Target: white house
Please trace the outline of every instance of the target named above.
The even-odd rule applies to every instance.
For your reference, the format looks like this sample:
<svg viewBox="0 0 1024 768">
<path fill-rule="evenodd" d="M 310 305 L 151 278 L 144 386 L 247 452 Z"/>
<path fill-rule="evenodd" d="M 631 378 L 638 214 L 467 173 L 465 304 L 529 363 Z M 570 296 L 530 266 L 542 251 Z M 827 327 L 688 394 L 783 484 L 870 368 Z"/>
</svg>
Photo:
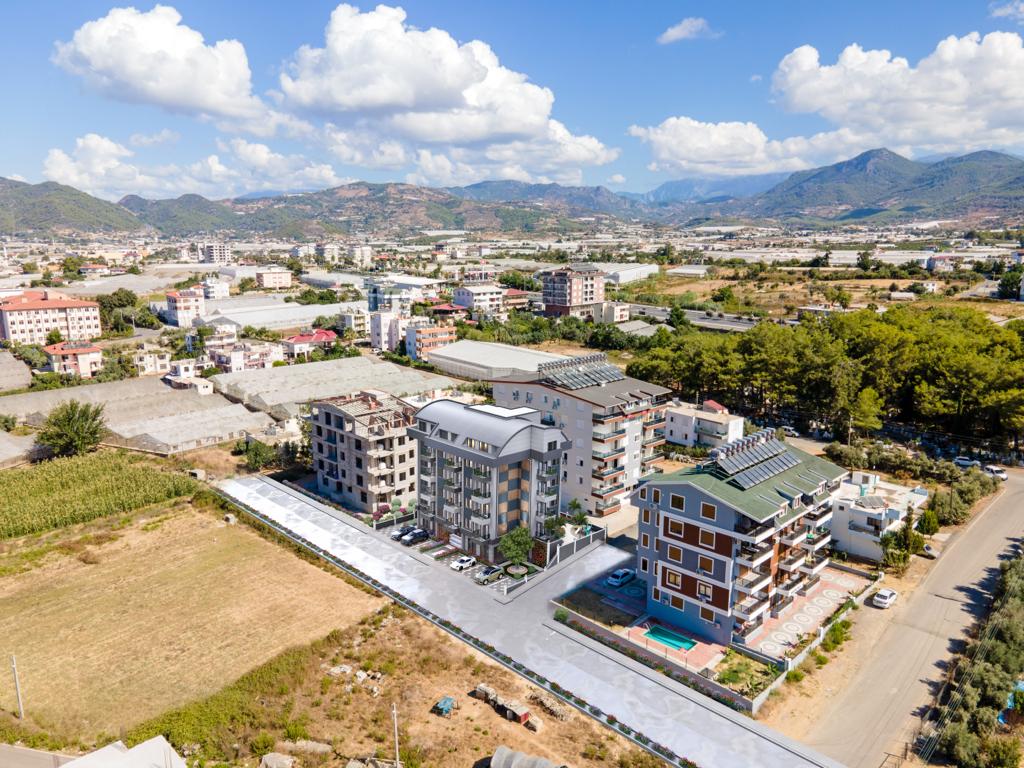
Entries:
<svg viewBox="0 0 1024 768">
<path fill-rule="evenodd" d="M 685 403 L 674 403 L 666 409 L 665 439 L 668 443 L 686 446 L 704 445 L 709 447 L 716 448 L 744 437 L 744 420 L 741 416 L 729 414 L 728 410 L 713 401 L 707 401 L 700 405 Z"/>
<path fill-rule="evenodd" d="M 909 512 L 917 512 L 924 504 L 929 496 L 927 490 L 919 486 L 912 488 L 881 480 L 878 475 L 861 471 L 853 471 L 849 480 L 843 482 L 834 498 L 831 525 L 831 536 L 835 548 L 853 555 L 877 562 L 882 559 L 881 537 L 887 533 L 899 530 Z"/>
</svg>

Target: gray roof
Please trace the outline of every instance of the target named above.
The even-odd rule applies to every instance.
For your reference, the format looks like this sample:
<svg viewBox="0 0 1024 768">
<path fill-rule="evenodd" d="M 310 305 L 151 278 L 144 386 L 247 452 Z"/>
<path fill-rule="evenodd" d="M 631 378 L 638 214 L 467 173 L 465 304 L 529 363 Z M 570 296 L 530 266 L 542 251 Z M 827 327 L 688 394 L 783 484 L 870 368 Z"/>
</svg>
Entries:
<svg viewBox="0 0 1024 768">
<path fill-rule="evenodd" d="M 511 441 L 514 436 L 525 430 L 535 426 L 539 428 L 539 412 L 528 409 L 504 409 L 493 406 L 486 407 L 470 406 L 453 400 L 437 400 L 423 407 L 417 414 L 417 418 L 437 424 L 439 429 L 445 429 L 458 435 L 457 446 L 462 446 L 466 437 L 471 437 L 498 448 L 498 452 Z"/>
<path fill-rule="evenodd" d="M 0 349 L 0 392 L 28 387 L 31 382 L 31 375 L 30 368 L 24 363 L 16 358 L 8 351 Z"/>
<path fill-rule="evenodd" d="M 524 383 L 534 383 L 602 407 L 609 408 L 641 400 L 670 395 L 672 390 L 637 379 L 624 376 L 618 380 L 606 381 L 592 386 L 572 388 L 561 386 L 549 379 L 545 372 L 533 374 L 525 374 L 496 378 L 495 382 Z M 573 358 L 567 362 L 579 361 L 581 366 L 591 365 L 599 355 L 588 355 L 578 358 Z"/>
<path fill-rule="evenodd" d="M 498 343 L 467 340 L 461 340 L 429 352 L 430 361 L 436 365 L 440 361 L 448 360 L 473 363 L 495 368 L 510 368 L 526 371 L 536 371 L 538 365 L 549 362 L 564 360 L 566 356 Z"/>
</svg>

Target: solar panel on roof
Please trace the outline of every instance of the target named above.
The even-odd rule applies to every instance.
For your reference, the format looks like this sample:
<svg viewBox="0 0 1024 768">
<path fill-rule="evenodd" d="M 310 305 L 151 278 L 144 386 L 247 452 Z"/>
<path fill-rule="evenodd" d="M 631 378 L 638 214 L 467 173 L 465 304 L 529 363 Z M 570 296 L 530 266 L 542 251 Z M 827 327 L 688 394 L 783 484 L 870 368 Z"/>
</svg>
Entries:
<svg viewBox="0 0 1024 768">
<path fill-rule="evenodd" d="M 546 380 L 557 386 L 573 390 L 624 380 L 625 376 L 618 368 L 601 359 L 584 362 L 575 364 L 571 367 L 562 368 L 563 363 L 553 364 L 546 364 L 538 367 L 538 371 L 544 374 Z"/>
</svg>

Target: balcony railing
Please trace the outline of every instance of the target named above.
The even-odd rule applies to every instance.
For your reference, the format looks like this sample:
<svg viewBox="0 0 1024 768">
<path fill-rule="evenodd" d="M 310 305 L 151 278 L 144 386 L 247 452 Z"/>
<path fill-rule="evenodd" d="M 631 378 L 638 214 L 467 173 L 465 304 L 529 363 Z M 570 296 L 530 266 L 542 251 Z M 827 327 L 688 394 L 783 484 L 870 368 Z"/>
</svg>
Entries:
<svg viewBox="0 0 1024 768">
<path fill-rule="evenodd" d="M 775 529 L 774 525 L 770 523 L 756 525 L 751 525 L 747 527 L 738 527 L 735 531 L 736 537 L 742 540 L 748 540 L 756 543 L 760 543 L 768 538 L 773 534 Z"/>
<path fill-rule="evenodd" d="M 828 545 L 832 540 L 831 534 L 827 532 L 815 534 L 808 534 L 806 540 L 802 542 L 802 547 L 809 552 L 813 553 L 819 551 Z"/>
<path fill-rule="evenodd" d="M 593 458 L 597 460 L 607 460 L 619 455 L 625 454 L 626 450 L 626 446 L 614 446 L 605 448 L 597 449 L 595 448 L 592 452 Z"/>
<path fill-rule="evenodd" d="M 611 431 L 593 431 L 593 440 L 604 441 L 613 439 L 626 434 L 625 428 L 621 428 Z"/>
<path fill-rule="evenodd" d="M 745 544 L 741 547 L 737 556 L 737 562 L 742 565 L 753 568 L 769 560 L 775 547 L 769 542 L 765 542 L 757 545 L 749 544 Z"/>
<path fill-rule="evenodd" d="M 754 594 L 746 597 L 733 605 L 733 613 L 737 616 L 743 619 L 750 619 L 766 611 L 769 605 L 769 599 L 766 595 L 760 594 Z"/>
<path fill-rule="evenodd" d="M 592 477 L 601 480 L 625 472 L 625 467 L 619 466 L 612 466 L 601 469 L 594 469 L 592 472 Z"/>
<path fill-rule="evenodd" d="M 800 566 L 800 572 L 810 576 L 818 576 L 828 565 L 831 560 L 827 557 L 808 557 L 802 566 Z"/>
<path fill-rule="evenodd" d="M 807 553 L 800 551 L 791 555 L 779 563 L 780 570 L 791 572 L 795 571 L 807 560 Z"/>
<path fill-rule="evenodd" d="M 783 534 L 781 538 L 782 543 L 786 546 L 791 547 L 798 545 L 806 539 L 807 535 L 807 531 L 803 528 Z"/>
<path fill-rule="evenodd" d="M 604 497 L 618 492 L 624 490 L 625 486 L 621 483 L 617 483 L 609 486 L 599 486 L 593 490 L 593 495 Z"/>
<path fill-rule="evenodd" d="M 757 592 L 763 589 L 769 585 L 771 578 L 770 572 L 764 571 L 752 570 L 735 580 L 734 584 L 740 590 L 744 592 L 751 593 Z"/>
</svg>

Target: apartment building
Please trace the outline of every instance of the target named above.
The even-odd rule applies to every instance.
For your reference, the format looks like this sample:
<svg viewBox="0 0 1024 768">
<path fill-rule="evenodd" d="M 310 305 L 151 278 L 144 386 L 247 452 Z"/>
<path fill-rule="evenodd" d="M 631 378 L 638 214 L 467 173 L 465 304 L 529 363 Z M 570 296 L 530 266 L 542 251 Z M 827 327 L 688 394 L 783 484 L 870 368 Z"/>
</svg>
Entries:
<svg viewBox="0 0 1024 768">
<path fill-rule="evenodd" d="M 320 242 L 315 245 L 313 256 L 318 264 L 333 264 L 339 262 L 342 257 L 343 249 L 341 245 L 337 243 Z"/>
<path fill-rule="evenodd" d="M 525 526 L 534 537 L 544 533 L 544 522 L 560 512 L 559 476 L 568 442 L 561 430 L 541 423 L 541 412 L 526 407 L 506 408 L 490 405 L 469 405 L 451 400 L 437 400 L 420 409 L 409 432 L 418 447 L 417 523 L 434 537 L 448 542 L 485 561 L 494 562 L 502 559 L 496 550 L 500 537 L 515 527 Z"/>
<path fill-rule="evenodd" d="M 399 286 L 390 278 L 371 278 L 366 281 L 365 286 L 367 293 L 368 308 L 370 312 L 380 311 L 407 314 L 411 311 L 412 304 L 423 299 L 423 290 L 415 286 Z"/>
<path fill-rule="evenodd" d="M 136 350 L 132 354 L 132 361 L 140 376 L 153 375 L 163 375 L 170 372 L 171 362 L 171 354 L 157 347 L 145 345 L 141 348 Z"/>
<path fill-rule="evenodd" d="M 245 341 L 234 345 L 212 348 L 207 346 L 206 351 L 210 362 L 224 373 L 271 368 L 275 362 L 284 361 L 284 351 L 281 345 L 273 342 Z"/>
<path fill-rule="evenodd" d="M 348 329 L 352 330 L 353 338 L 358 339 L 365 339 L 369 334 L 369 313 L 362 310 L 357 310 L 350 312 L 344 312 L 339 315 L 339 327 L 343 332 Z"/>
<path fill-rule="evenodd" d="M 834 501 L 830 530 L 835 549 L 879 563 L 883 556 L 881 539 L 884 534 L 899 531 L 909 513 L 916 514 L 928 499 L 928 491 L 919 485 L 913 488 L 882 480 L 877 474 L 854 470 L 848 480 L 842 483 Z"/>
<path fill-rule="evenodd" d="M 497 279 L 499 272 L 497 268 L 492 265 L 486 264 L 480 264 L 476 265 L 468 265 L 462 268 L 462 281 L 466 284 L 485 284 L 494 283 Z"/>
<path fill-rule="evenodd" d="M 368 245 L 352 245 L 348 251 L 348 257 L 357 268 L 364 269 L 368 269 L 373 265 L 374 255 L 375 255 L 372 247 Z"/>
<path fill-rule="evenodd" d="M 204 299 L 208 301 L 210 300 L 227 299 L 230 295 L 230 282 L 224 281 L 211 277 L 207 277 L 202 284 Z"/>
<path fill-rule="evenodd" d="M 506 288 L 504 291 L 503 304 L 505 309 L 509 311 L 527 311 L 529 304 L 529 292 L 523 290 L 512 288 Z"/>
<path fill-rule="evenodd" d="M 633 495 L 640 512 L 638 529 L 637 574 L 646 581 L 646 609 L 651 616 L 718 643 L 748 642 L 759 634 L 767 617 L 784 616 L 797 594 L 809 594 L 819 585 L 821 572 L 828 564 L 829 522 L 833 513 L 833 499 L 847 473 L 843 468 L 799 450 L 777 439 L 772 430 L 764 430 L 711 451 L 709 459 L 696 467 L 650 478 Z"/>
<path fill-rule="evenodd" d="M 378 510 L 380 504 L 411 500 L 416 491 L 416 449 L 414 439 L 407 435 L 407 429 L 413 424 L 415 409 L 390 395 L 376 390 L 364 390 L 348 396 L 313 402 L 310 416 L 312 456 L 319 492 L 358 512 L 371 513 Z"/>
<path fill-rule="evenodd" d="M 395 351 L 406 337 L 407 329 L 411 328 L 431 326 L 432 322 L 429 318 L 422 316 L 408 316 L 392 312 L 371 312 L 369 318 L 369 326 L 370 344 L 373 349 Z"/>
<path fill-rule="evenodd" d="M 506 317 L 504 305 L 505 288 L 493 283 L 481 283 L 461 286 L 454 289 L 452 299 L 454 305 L 464 307 L 472 313 L 474 317 L 497 318 L 502 319 Z"/>
<path fill-rule="evenodd" d="M 337 344 L 337 335 L 333 330 L 319 329 L 310 329 L 298 334 L 282 339 L 282 345 L 286 359 L 294 359 L 298 357 L 303 357 L 307 359 L 314 349 L 328 350 Z"/>
<path fill-rule="evenodd" d="M 671 390 L 626 376 L 601 353 L 538 364 L 536 372 L 493 379 L 493 395 L 496 405 L 513 408 L 526 407 L 541 410 L 544 422 L 562 430 L 571 442 L 562 474 L 562 503 L 577 499 L 589 514 L 603 516 L 619 510 L 639 481 L 656 471 L 662 459 L 658 449 L 664 442 L 665 408 Z"/>
<path fill-rule="evenodd" d="M 290 288 L 292 284 L 293 276 L 291 271 L 282 267 L 276 266 L 261 268 L 256 270 L 256 278 L 257 284 L 260 288 L 272 290 L 285 289 Z"/>
<path fill-rule="evenodd" d="M 168 292 L 166 296 L 167 304 L 167 320 L 172 325 L 183 328 L 192 328 L 200 318 L 205 315 L 205 294 L 202 286 L 197 285 L 189 288 Z"/>
<path fill-rule="evenodd" d="M 47 370 L 58 374 L 78 376 L 84 379 L 91 378 L 103 368 L 103 353 L 100 348 L 88 342 L 82 341 L 64 341 L 43 347 L 43 351 L 47 357 Z"/>
<path fill-rule="evenodd" d="M 50 331 L 57 329 L 65 339 L 85 340 L 101 336 L 99 305 L 95 302 L 73 299 L 57 292 L 46 290 L 42 291 L 25 291 L 0 298 L 0 338 L 16 343 L 43 345 Z"/>
<path fill-rule="evenodd" d="M 232 248 L 230 244 L 224 243 L 206 243 L 201 245 L 199 249 L 201 257 L 201 261 L 208 263 L 219 264 L 230 264 L 232 261 Z"/>
<path fill-rule="evenodd" d="M 413 360 L 428 360 L 429 353 L 434 350 L 452 344 L 458 340 L 457 332 L 454 325 L 422 326 L 413 325 L 406 328 L 405 337 L 405 344 L 406 354 Z"/>
<path fill-rule="evenodd" d="M 689 447 L 700 445 L 716 448 L 744 437 L 744 420 L 741 416 L 733 415 L 712 401 L 698 405 L 687 403 L 673 402 L 666 410 L 666 424 L 665 435 L 667 443 Z"/>
<path fill-rule="evenodd" d="M 544 312 L 549 316 L 594 317 L 596 313 L 601 311 L 601 306 L 605 300 L 605 274 L 593 264 L 581 263 L 569 265 L 542 274 Z"/>
</svg>

